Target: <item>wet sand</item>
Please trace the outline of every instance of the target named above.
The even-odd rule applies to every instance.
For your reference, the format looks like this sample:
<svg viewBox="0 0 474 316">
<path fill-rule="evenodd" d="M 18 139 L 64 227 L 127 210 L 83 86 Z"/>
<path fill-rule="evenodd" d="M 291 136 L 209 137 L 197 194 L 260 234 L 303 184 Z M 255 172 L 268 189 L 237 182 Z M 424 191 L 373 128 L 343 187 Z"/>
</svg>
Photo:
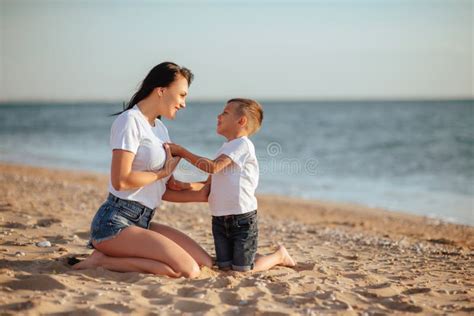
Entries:
<svg viewBox="0 0 474 316">
<path fill-rule="evenodd" d="M 197 280 L 179 279 L 136 273 L 118 273 L 101 268 L 75 271 L 66 262 L 69 256 L 81 257 L 91 252 L 86 246 L 91 218 L 107 194 L 107 177 L 99 174 L 56 170 L 0 163 L 0 313 L 5 314 L 58 314 L 104 315 L 120 313 L 131 314 L 180 315 L 184 313 L 212 315 L 259 315 L 376 314 L 407 313 L 432 314 L 474 314 L 474 227 L 446 223 L 438 220 L 349 204 L 312 201 L 276 196 L 259 196 L 259 252 L 264 254 L 272 251 L 280 240 L 297 262 L 296 268 L 278 267 L 266 272 L 247 274 L 204 268 Z M 166 203 L 156 213 L 154 221 L 170 225 L 185 232 L 197 240 L 209 253 L 214 254 L 209 212 L 205 203 L 182 204 Z M 37 242 L 49 241 L 52 247 L 38 247 Z"/>
</svg>

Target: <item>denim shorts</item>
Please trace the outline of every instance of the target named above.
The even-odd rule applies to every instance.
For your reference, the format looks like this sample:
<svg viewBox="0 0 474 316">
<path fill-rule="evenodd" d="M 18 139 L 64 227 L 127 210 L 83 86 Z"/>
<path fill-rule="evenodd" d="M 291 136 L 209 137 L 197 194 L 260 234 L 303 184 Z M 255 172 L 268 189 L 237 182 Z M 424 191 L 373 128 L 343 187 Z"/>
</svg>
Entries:
<svg viewBox="0 0 474 316">
<path fill-rule="evenodd" d="M 255 257 L 257 251 L 258 241 L 258 227 L 257 210 L 243 214 L 223 216 L 213 216 L 212 221 L 212 229 L 214 240 L 216 255 L 216 263 L 219 268 L 224 270 L 231 269 L 237 271 L 248 271 L 253 269 Z"/>
<path fill-rule="evenodd" d="M 148 230 L 154 214 L 154 209 L 149 208 L 135 201 L 121 199 L 111 194 L 110 193 L 107 199 L 98 210 L 92 221 L 90 231 L 90 238 L 87 246 L 93 250 L 92 240 L 97 243 L 116 237 L 124 228 L 134 225 Z"/>
</svg>

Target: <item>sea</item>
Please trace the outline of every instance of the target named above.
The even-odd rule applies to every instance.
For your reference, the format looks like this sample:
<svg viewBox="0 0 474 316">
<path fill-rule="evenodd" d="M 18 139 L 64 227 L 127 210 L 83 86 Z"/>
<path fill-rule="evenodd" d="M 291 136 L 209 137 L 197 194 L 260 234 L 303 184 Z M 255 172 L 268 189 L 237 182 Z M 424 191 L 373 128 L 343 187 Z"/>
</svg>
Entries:
<svg viewBox="0 0 474 316">
<path fill-rule="evenodd" d="M 264 118 L 261 130 L 251 138 L 255 145 L 260 167 L 260 180 L 257 193 L 282 195 L 327 201 L 345 202 L 426 216 L 440 220 L 474 226 L 474 101 L 289 101 L 262 101 Z M 0 104 L 0 161 L 37 166 L 90 171 L 108 174 L 110 166 L 109 130 L 115 116 L 110 116 L 123 108 L 123 102 L 20 102 Z M 188 101 L 186 109 L 179 111 L 174 121 L 163 120 L 173 141 L 202 156 L 213 158 L 225 139 L 216 134 L 216 119 L 225 102 Z M 176 173 L 176 178 L 187 181 L 203 180 L 207 176 L 185 162 L 181 162 Z"/>
</svg>

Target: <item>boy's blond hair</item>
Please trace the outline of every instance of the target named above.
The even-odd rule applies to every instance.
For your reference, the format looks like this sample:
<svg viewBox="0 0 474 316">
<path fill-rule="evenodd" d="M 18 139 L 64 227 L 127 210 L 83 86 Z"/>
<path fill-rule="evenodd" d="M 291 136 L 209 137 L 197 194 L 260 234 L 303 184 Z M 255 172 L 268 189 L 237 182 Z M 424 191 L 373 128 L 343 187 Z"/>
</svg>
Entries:
<svg viewBox="0 0 474 316">
<path fill-rule="evenodd" d="M 248 119 L 247 128 L 249 135 L 255 134 L 260 128 L 262 124 L 263 118 L 263 109 L 261 105 L 256 101 L 251 99 L 239 98 L 234 98 L 227 101 L 227 104 L 233 102 L 238 105 L 236 109 L 238 115 L 244 116 Z"/>
</svg>

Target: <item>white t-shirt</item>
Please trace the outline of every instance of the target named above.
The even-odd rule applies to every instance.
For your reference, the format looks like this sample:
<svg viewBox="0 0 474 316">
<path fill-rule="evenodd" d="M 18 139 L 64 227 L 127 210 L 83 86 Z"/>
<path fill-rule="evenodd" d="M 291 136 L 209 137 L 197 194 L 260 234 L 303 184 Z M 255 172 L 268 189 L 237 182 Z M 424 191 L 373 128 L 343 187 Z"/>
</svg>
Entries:
<svg viewBox="0 0 474 316">
<path fill-rule="evenodd" d="M 136 105 L 133 108 L 122 113 L 118 116 L 112 125 L 110 139 L 110 146 L 112 150 L 119 149 L 129 151 L 135 154 L 132 166 L 132 171 L 157 171 L 162 168 L 166 158 L 166 154 L 162 144 L 170 141 L 167 128 L 159 119 L 155 119 L 155 126 L 151 126 L 147 119 Z M 170 177 L 166 177 L 137 189 L 118 191 L 113 188 L 110 179 L 109 184 L 109 191 L 114 195 L 123 199 L 136 201 L 148 207 L 153 209 L 159 206 L 162 201 L 162 196 L 166 190 L 166 183 Z"/>
<path fill-rule="evenodd" d="M 214 216 L 234 215 L 241 214 L 253 211 L 257 209 L 257 201 L 255 194 L 259 179 L 259 168 L 254 146 L 248 137 L 244 136 L 225 143 L 219 150 L 216 157 L 218 157 L 222 154 L 226 155 L 231 158 L 233 162 L 219 172 L 212 175 L 211 189 L 208 201 L 211 212 Z"/>
</svg>

